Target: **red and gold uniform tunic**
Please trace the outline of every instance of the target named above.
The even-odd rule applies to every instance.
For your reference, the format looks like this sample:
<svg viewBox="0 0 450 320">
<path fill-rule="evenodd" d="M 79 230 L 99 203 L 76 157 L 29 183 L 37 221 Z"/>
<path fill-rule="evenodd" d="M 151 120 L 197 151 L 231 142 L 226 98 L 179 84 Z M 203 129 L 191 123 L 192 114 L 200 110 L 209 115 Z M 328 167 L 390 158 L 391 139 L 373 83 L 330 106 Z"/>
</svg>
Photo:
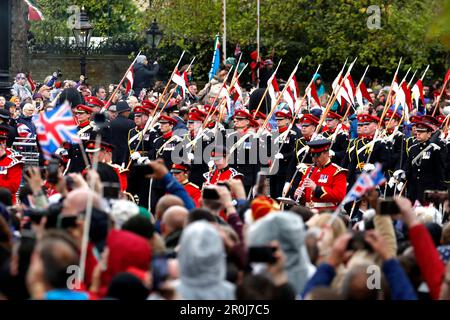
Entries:
<svg viewBox="0 0 450 320">
<path fill-rule="evenodd" d="M 20 186 L 22 177 L 23 165 L 25 164 L 12 153 L 8 154 L 6 153 L 0 157 L 0 187 L 6 188 L 11 191 L 13 204 L 16 204 L 16 194 Z"/>
<path fill-rule="evenodd" d="M 221 181 L 227 181 L 231 179 L 242 179 L 243 177 L 244 176 L 233 168 L 227 166 L 224 168 L 219 170 L 217 168 L 213 171 L 208 172 L 204 174 L 204 179 L 211 184 L 216 184 Z"/>
<path fill-rule="evenodd" d="M 318 209 L 319 211 L 330 210 L 334 210 L 344 198 L 346 194 L 347 182 L 347 170 L 329 161 L 323 168 L 314 167 L 312 174 L 310 175 L 311 167 L 309 167 L 305 173 L 299 186 L 301 188 L 306 177 L 310 176 L 310 178 L 317 186 L 313 191 L 311 188 L 305 188 L 300 202 L 310 208 Z"/>
<path fill-rule="evenodd" d="M 195 184 L 186 180 L 182 183 L 186 191 L 192 199 L 193 200 L 196 207 L 198 208 L 199 206 L 199 201 L 201 197 L 201 191 L 199 187 Z"/>
</svg>

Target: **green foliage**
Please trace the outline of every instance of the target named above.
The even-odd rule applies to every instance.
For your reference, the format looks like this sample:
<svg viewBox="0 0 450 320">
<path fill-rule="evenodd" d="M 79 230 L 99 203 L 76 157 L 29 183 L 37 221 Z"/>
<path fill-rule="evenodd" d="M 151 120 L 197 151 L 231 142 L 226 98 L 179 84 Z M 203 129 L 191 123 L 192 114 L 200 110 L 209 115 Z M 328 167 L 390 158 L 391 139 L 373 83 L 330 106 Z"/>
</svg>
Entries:
<svg viewBox="0 0 450 320">
<path fill-rule="evenodd" d="M 440 0 L 387 0 L 375 2 L 364 0 L 287 0 L 283 1 L 267 0 L 261 2 L 261 38 L 262 56 L 266 57 L 273 48 L 275 52 L 275 58 L 284 58 L 279 72 L 286 78 L 299 56 L 303 57 L 303 65 L 300 69 L 305 77 L 311 73 L 318 63 L 322 63 L 322 72 L 328 80 L 333 78 L 347 57 L 352 60 L 357 56 L 358 60 L 354 70 L 361 73 L 367 64 L 371 64 L 370 75 L 383 78 L 387 70 L 394 70 L 400 57 L 403 57 L 402 72 L 411 66 L 413 70 L 425 68 L 427 64 L 431 64 L 430 77 L 434 72 L 442 72 L 447 51 L 437 39 L 428 36 L 430 28 L 442 4 Z M 154 11 L 159 12 L 158 19 L 170 35 L 164 43 L 175 42 L 183 48 L 191 49 L 186 38 L 198 42 L 208 41 L 210 45 L 208 58 L 211 59 L 213 38 L 216 33 L 221 32 L 221 19 L 222 1 L 202 0 L 187 0 L 183 1 L 161 1 L 153 4 Z M 232 55 L 236 42 L 249 50 L 243 50 L 245 62 L 249 62 L 249 53 L 256 48 L 256 0 L 227 0 L 227 48 L 228 56 Z M 381 29 L 368 29 L 367 22 L 370 16 L 366 9 L 373 4 L 379 4 L 381 14 Z M 449 39 L 449 23 L 441 22 L 435 29 L 444 31 L 444 35 Z M 446 14 L 450 14 L 450 5 L 446 4 Z M 181 37 L 183 42 L 177 42 Z M 206 61 L 208 67 L 211 61 Z"/>
<path fill-rule="evenodd" d="M 275 60 L 284 59 L 280 69 L 281 77 L 287 77 L 300 56 L 304 58 L 299 70 L 299 76 L 304 79 L 309 77 L 318 64 L 322 64 L 321 73 L 326 80 L 332 80 L 346 58 L 358 60 L 354 68 L 355 74 L 360 75 L 366 66 L 371 65 L 369 76 L 389 79 L 398 62 L 399 58 L 403 57 L 402 73 L 408 68 L 423 70 L 427 64 L 431 65 L 429 76 L 440 75 L 443 71 L 450 46 L 450 0 L 417 0 L 382 0 L 378 1 L 360 0 L 261 0 L 261 54 L 264 59 L 274 50 Z M 110 0 L 110 15 L 107 9 L 108 0 L 78 0 L 77 5 L 84 5 L 95 26 L 95 35 L 114 35 L 118 34 L 133 35 L 147 54 L 153 55 L 145 44 L 144 35 L 154 17 L 165 34 L 158 50 L 160 60 L 169 69 L 173 67 L 182 51 L 188 51 L 182 64 L 187 63 L 195 55 L 194 74 L 206 81 L 212 58 L 214 37 L 218 33 L 222 34 L 222 0 L 152 0 L 148 9 L 143 13 L 136 8 L 136 0 Z M 244 62 L 250 62 L 249 53 L 256 49 L 256 0 L 227 0 L 227 54 L 232 57 L 236 43 L 241 46 Z M 40 30 L 42 36 L 69 33 L 65 23 L 68 15 L 65 11 L 71 1 L 63 0 L 41 0 L 37 3 L 48 17 L 46 21 L 33 24 L 32 31 Z M 368 29 L 367 22 L 370 16 L 366 9 L 371 5 L 379 5 L 381 16 L 381 29 Z"/>
<path fill-rule="evenodd" d="M 67 0 L 38 0 L 36 3 L 42 11 L 46 19 L 42 21 L 32 23 L 31 30 L 38 41 L 49 41 L 56 36 L 67 36 L 72 34 L 67 24 L 68 19 L 74 13 L 69 11 L 70 6 L 75 5 L 80 8 L 84 7 L 88 15 L 91 22 L 95 27 L 93 31 L 93 36 L 110 36 L 120 34 L 130 34 L 139 33 L 141 29 L 139 22 L 143 18 L 143 13 L 137 10 L 133 0 L 79 0 L 75 1 Z"/>
</svg>

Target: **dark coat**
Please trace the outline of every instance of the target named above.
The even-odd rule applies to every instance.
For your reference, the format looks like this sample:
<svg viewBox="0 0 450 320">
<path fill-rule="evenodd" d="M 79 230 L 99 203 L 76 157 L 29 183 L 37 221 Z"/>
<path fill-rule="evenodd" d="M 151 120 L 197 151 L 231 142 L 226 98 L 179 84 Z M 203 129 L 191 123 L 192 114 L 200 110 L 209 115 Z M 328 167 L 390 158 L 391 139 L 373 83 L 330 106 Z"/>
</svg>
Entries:
<svg viewBox="0 0 450 320">
<path fill-rule="evenodd" d="M 115 147 L 112 156 L 113 162 L 120 165 L 125 162 L 125 163 L 129 160 L 126 158 L 128 149 L 128 132 L 135 127 L 134 121 L 133 121 L 123 116 L 123 114 L 119 114 L 115 120 L 111 121 L 111 129 L 113 133 L 111 142 Z"/>
<path fill-rule="evenodd" d="M 424 191 L 427 190 L 444 190 L 444 174 L 446 170 L 446 162 L 447 152 L 446 148 L 438 145 L 439 150 L 432 147 L 426 152 L 423 155 L 421 161 L 413 162 L 414 158 L 426 148 L 430 145 L 430 141 L 423 143 L 417 143 L 410 148 L 408 154 L 409 154 L 406 166 L 406 175 L 408 183 L 408 198 L 413 202 L 416 200 L 423 201 Z"/>
<path fill-rule="evenodd" d="M 148 66 L 140 63 L 136 63 L 134 67 L 134 80 L 133 89 L 136 95 L 138 96 L 143 88 L 153 88 L 155 81 L 155 77 L 158 72 L 159 68 L 159 64 Z"/>
</svg>

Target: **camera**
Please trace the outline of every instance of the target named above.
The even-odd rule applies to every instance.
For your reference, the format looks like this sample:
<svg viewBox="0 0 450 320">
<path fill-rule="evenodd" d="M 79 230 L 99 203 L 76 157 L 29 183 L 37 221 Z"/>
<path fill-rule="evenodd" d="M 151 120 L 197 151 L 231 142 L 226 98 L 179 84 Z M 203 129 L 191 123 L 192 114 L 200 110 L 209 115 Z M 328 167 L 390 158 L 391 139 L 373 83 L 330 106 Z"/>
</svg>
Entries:
<svg viewBox="0 0 450 320">
<path fill-rule="evenodd" d="M 380 201 L 380 205 L 379 206 L 381 215 L 396 215 L 400 213 L 400 210 L 397 204 L 393 198 L 387 198 L 385 199 Z"/>
<path fill-rule="evenodd" d="M 433 190 L 425 190 L 424 195 L 424 200 L 425 202 L 440 203 L 444 203 L 448 198 L 448 193 L 447 191 Z"/>
<path fill-rule="evenodd" d="M 205 187 L 202 194 L 202 198 L 206 200 L 219 200 L 220 198 L 220 197 L 216 189 L 215 188 Z"/>
<path fill-rule="evenodd" d="M 62 74 L 61 69 L 58 69 L 57 72 L 57 77 L 60 78 L 63 76 L 63 72 Z"/>
<path fill-rule="evenodd" d="M 58 183 L 58 178 L 59 174 L 58 173 L 59 165 L 59 161 L 56 159 L 51 159 L 48 164 L 47 167 L 47 179 L 48 183 L 55 185 Z"/>
<path fill-rule="evenodd" d="M 268 246 L 253 246 L 255 247 L 250 247 L 248 251 L 248 256 L 249 262 L 256 263 L 267 263 L 272 264 L 276 262 L 277 260 L 274 254 L 276 250 L 276 247 Z"/>
</svg>

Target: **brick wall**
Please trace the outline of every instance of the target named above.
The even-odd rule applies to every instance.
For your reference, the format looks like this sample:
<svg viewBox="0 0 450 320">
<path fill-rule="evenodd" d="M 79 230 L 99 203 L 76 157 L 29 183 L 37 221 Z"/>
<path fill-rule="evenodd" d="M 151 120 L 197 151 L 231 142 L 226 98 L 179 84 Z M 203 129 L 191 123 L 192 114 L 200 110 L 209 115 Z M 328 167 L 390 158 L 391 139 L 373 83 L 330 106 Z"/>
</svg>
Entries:
<svg viewBox="0 0 450 320">
<path fill-rule="evenodd" d="M 34 81 L 42 83 L 47 76 L 60 69 L 63 74 L 63 79 L 67 79 L 78 80 L 80 75 L 80 56 L 76 55 L 33 54 L 30 54 L 28 64 Z M 132 61 L 125 55 L 102 55 L 100 56 L 88 56 L 86 60 L 86 70 L 89 83 L 95 85 L 99 84 L 106 85 L 119 82 Z"/>
</svg>

